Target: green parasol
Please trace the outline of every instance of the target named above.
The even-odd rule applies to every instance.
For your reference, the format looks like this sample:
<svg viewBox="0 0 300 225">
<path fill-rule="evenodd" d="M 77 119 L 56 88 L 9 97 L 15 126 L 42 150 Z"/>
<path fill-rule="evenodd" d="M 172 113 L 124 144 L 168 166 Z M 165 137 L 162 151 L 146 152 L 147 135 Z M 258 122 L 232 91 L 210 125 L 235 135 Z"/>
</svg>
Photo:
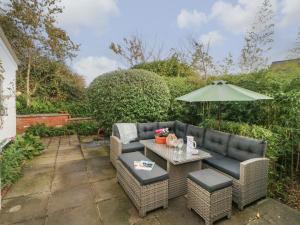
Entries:
<svg viewBox="0 0 300 225">
<path fill-rule="evenodd" d="M 270 97 L 250 90 L 233 85 L 229 84 L 226 81 L 221 80 L 215 81 L 211 84 L 196 90 L 192 92 L 175 99 L 177 100 L 189 102 L 219 102 L 219 109 L 218 113 L 219 127 L 220 129 L 220 102 L 237 101 L 248 101 L 267 100 L 274 99 Z"/>
</svg>

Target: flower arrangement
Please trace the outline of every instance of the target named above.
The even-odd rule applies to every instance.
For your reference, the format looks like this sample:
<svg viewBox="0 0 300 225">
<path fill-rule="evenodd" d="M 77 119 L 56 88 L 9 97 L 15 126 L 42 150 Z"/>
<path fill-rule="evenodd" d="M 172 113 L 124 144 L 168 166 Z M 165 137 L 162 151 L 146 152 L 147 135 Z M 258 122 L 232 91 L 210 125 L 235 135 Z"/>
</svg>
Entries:
<svg viewBox="0 0 300 225">
<path fill-rule="evenodd" d="M 163 129 L 159 129 L 155 130 L 155 142 L 158 144 L 166 144 L 166 139 L 169 134 L 169 129 L 167 128 L 161 128 Z"/>
<path fill-rule="evenodd" d="M 163 137 L 167 137 L 169 133 L 169 129 L 167 128 L 161 128 L 163 129 L 159 129 L 155 130 L 155 136 Z"/>
</svg>

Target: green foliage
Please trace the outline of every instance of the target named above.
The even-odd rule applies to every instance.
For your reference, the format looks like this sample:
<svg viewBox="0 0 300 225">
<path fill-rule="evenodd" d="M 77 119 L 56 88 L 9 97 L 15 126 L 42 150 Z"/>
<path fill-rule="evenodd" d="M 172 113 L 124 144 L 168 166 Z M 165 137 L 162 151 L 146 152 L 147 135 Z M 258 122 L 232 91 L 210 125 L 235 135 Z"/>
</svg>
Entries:
<svg viewBox="0 0 300 225">
<path fill-rule="evenodd" d="M 83 78 L 74 72 L 69 68 L 61 62 L 57 61 L 50 60 L 44 57 L 39 57 L 41 58 L 36 59 L 36 64 L 31 69 L 30 80 L 31 86 L 31 98 L 38 98 L 49 101 L 74 101 L 83 99 L 84 95 L 85 83 Z M 26 93 L 26 79 L 27 67 L 21 65 L 17 73 L 17 89 L 19 92 Z M 24 94 L 24 98 L 26 98 L 25 94 Z"/>
<path fill-rule="evenodd" d="M 72 130 L 79 135 L 90 135 L 97 134 L 99 127 L 97 123 L 92 121 L 88 122 L 75 122 L 67 124 L 66 127 L 68 130 Z"/>
<path fill-rule="evenodd" d="M 39 155 L 41 151 L 44 148 L 39 138 L 29 134 L 25 134 L 24 136 L 17 136 L 15 141 L 6 147 L 2 152 L 0 156 L 1 189 L 15 182 L 21 175 L 21 167 L 23 162 L 27 159 L 31 159 L 35 156 Z"/>
<path fill-rule="evenodd" d="M 30 127 L 26 130 L 26 133 L 42 137 L 49 137 L 66 135 L 73 134 L 86 135 L 90 135 L 97 134 L 99 128 L 97 123 L 92 121 L 87 121 L 89 122 L 73 122 L 61 127 L 55 127 L 47 126 L 44 124 L 40 124 L 34 125 Z"/>
<path fill-rule="evenodd" d="M 287 188 L 286 184 L 288 178 L 293 176 L 294 166 L 294 160 L 296 153 L 296 147 L 300 139 L 300 130 L 275 126 L 273 126 L 268 129 L 261 126 L 251 125 L 244 123 L 233 122 L 227 121 L 221 121 L 221 131 L 222 131 L 238 135 L 250 137 L 267 141 L 267 149 L 266 156 L 270 159 L 269 174 L 269 196 L 279 198 L 287 202 Z M 215 128 L 213 129 L 218 129 L 218 122 L 214 120 L 206 120 L 200 124 L 201 126 Z"/>
<path fill-rule="evenodd" d="M 56 113 L 65 112 L 69 113 L 72 117 L 87 117 L 91 116 L 92 113 L 91 108 L 87 100 L 77 101 L 67 101 L 69 102 L 63 101 L 51 101 L 43 100 L 38 98 L 32 99 L 31 105 L 28 108 L 26 104 L 26 99 L 22 95 L 17 97 L 16 106 L 17 110 L 17 114 L 21 115 L 30 114 L 52 113 Z"/>
<path fill-rule="evenodd" d="M 188 103 L 180 101 L 177 101 L 176 98 L 188 93 L 198 88 L 200 86 L 189 80 L 189 78 L 181 77 L 166 77 L 164 78 L 169 88 L 171 96 L 170 103 L 169 111 L 168 112 L 168 120 L 178 120 L 186 122 L 194 123 L 195 122 L 199 122 L 200 117 L 198 117 L 198 105 L 194 103 Z"/>
<path fill-rule="evenodd" d="M 189 66 L 186 64 L 181 62 L 175 57 L 171 57 L 170 59 L 157 61 L 150 62 L 146 63 L 142 63 L 137 65 L 132 68 L 137 69 L 142 69 L 156 73 L 161 76 L 170 77 L 182 77 L 197 76 L 196 72 Z"/>
<path fill-rule="evenodd" d="M 67 129 L 68 128 L 64 126 L 62 127 L 53 127 L 47 126 L 44 124 L 35 124 L 37 125 L 30 126 L 26 131 L 26 133 L 42 137 L 49 137 L 67 135 L 76 133 L 75 132 L 75 131 Z"/>
<path fill-rule="evenodd" d="M 170 103 L 170 93 L 164 79 L 152 72 L 135 69 L 131 69 L 129 70 L 122 70 L 116 71 L 102 75 L 95 79 L 91 84 L 88 90 L 88 95 L 95 119 L 99 122 L 100 127 L 107 133 L 111 130 L 112 124 L 116 122 L 131 122 L 158 121 L 166 119 L 168 114 L 168 110 Z"/>
</svg>

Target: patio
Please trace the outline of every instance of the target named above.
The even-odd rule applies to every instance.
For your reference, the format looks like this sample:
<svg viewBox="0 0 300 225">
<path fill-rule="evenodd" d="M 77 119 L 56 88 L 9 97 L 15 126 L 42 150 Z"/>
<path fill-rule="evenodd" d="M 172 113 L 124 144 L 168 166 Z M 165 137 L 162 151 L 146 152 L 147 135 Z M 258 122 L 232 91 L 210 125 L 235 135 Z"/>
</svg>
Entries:
<svg viewBox="0 0 300 225">
<path fill-rule="evenodd" d="M 5 195 L 0 213 L 0 224 L 37 225 L 43 224 L 50 225 L 55 224 L 90 225 L 99 224 L 103 225 L 134 224 L 172 225 L 181 224 L 204 224 L 203 220 L 195 213 L 187 209 L 185 196 L 170 200 L 167 209 L 159 209 L 149 213 L 144 219 L 140 218 L 137 211 L 115 179 L 116 173 L 109 160 L 109 149 L 108 144 L 93 145 L 91 137 L 83 138 L 80 143 L 76 135 L 48 138 L 42 139 L 47 148 L 41 155 L 26 163 L 23 170 L 25 174 Z M 218 224 L 298 224 L 300 220 L 300 213 L 274 200 L 268 198 L 250 205 L 240 212 L 234 205 L 232 218 L 228 220 L 221 220 Z"/>
</svg>

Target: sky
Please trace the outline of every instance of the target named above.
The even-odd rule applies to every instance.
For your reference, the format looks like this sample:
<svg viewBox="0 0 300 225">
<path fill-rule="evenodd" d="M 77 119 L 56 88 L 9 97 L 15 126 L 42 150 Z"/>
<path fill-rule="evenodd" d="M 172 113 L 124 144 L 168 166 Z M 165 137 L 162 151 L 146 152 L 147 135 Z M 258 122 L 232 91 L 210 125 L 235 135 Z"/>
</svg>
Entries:
<svg viewBox="0 0 300 225">
<path fill-rule="evenodd" d="M 128 68 L 127 62 L 113 53 L 109 48 L 111 42 L 122 43 L 122 38 L 136 35 L 144 40 L 147 46 L 162 49 L 163 56 L 167 56 L 172 48 L 183 49 L 191 37 L 205 43 L 210 41 L 210 52 L 216 61 L 221 61 L 228 53 L 232 54 L 237 62 L 243 43 L 243 38 L 263 0 L 147 0 L 61 0 L 65 11 L 57 18 L 59 26 L 66 30 L 74 41 L 80 44 L 80 50 L 76 58 L 70 62 L 70 67 L 76 72 L 84 76 L 88 85 L 96 77 L 104 73 L 120 68 Z M 273 48 L 270 56 L 272 61 L 286 58 L 288 49 L 292 47 L 296 40 L 299 29 L 300 13 L 300 0 L 271 0 L 275 14 L 275 31 Z"/>
</svg>

